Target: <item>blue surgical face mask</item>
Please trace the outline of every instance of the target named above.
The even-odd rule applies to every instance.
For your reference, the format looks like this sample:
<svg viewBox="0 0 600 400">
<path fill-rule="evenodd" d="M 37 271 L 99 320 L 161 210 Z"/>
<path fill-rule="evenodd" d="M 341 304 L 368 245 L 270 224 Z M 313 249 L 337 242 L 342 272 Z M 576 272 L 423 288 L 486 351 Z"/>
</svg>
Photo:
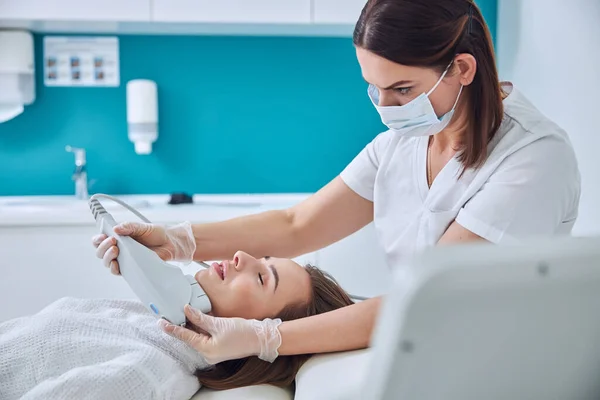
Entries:
<svg viewBox="0 0 600 400">
<path fill-rule="evenodd" d="M 400 135 L 409 137 L 434 135 L 446 128 L 453 116 L 457 104 L 463 89 L 462 84 L 454 105 L 450 111 L 444 115 L 438 118 L 430 101 L 429 97 L 441 82 L 452 64 L 451 62 L 437 82 L 429 92 L 423 93 L 408 103 L 402 106 L 379 106 L 379 93 L 377 88 L 372 85 L 369 86 L 368 93 L 370 98 L 381 117 L 383 123 L 391 130 Z"/>
</svg>

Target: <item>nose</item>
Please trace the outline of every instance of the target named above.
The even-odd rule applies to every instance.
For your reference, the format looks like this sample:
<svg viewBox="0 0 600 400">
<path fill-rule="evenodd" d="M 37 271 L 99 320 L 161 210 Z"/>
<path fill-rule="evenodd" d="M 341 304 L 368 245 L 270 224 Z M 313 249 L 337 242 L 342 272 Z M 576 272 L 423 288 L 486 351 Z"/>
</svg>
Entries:
<svg viewBox="0 0 600 400">
<path fill-rule="evenodd" d="M 234 267 L 237 271 L 241 271 L 247 268 L 252 267 L 258 263 L 258 260 L 247 253 L 241 251 L 237 251 L 233 258 L 233 263 Z"/>
<path fill-rule="evenodd" d="M 379 93 L 378 106 L 382 107 L 391 106 L 397 106 L 397 100 L 392 96 L 391 91 L 385 90 L 380 90 Z"/>
</svg>

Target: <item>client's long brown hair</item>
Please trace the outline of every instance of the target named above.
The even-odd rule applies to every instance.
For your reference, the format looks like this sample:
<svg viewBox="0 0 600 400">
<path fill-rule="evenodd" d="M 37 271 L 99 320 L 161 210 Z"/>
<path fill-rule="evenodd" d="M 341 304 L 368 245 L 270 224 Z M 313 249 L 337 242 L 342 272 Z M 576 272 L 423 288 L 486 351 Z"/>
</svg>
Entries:
<svg viewBox="0 0 600 400">
<path fill-rule="evenodd" d="M 242 359 L 222 362 L 209 369 L 196 371 L 196 375 L 203 386 L 214 389 L 221 390 L 267 383 L 286 388 L 292 384 L 298 371 L 305 362 L 311 357 L 310 353 L 305 355 L 279 356 L 273 363 L 265 362 L 256 357 L 250 357 Z M 311 265 L 304 267 L 310 276 L 312 291 L 310 301 L 306 304 L 287 307 L 277 316 L 284 321 L 297 319 L 327 312 L 353 304 L 353 302 L 348 295 L 330 275 Z"/>
</svg>

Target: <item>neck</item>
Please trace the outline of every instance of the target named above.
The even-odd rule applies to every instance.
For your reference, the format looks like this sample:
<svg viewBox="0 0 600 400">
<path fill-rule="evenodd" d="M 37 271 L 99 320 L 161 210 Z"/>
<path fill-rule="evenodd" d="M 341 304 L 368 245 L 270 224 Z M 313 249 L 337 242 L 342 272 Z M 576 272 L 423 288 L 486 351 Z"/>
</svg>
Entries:
<svg viewBox="0 0 600 400">
<path fill-rule="evenodd" d="M 468 95 L 467 91 L 463 91 L 463 95 L 456 107 L 452 120 L 448 126 L 442 131 L 432 137 L 431 144 L 441 151 L 441 152 L 451 150 L 456 151 L 459 149 L 468 124 L 468 114 L 467 110 L 468 106 Z"/>
</svg>

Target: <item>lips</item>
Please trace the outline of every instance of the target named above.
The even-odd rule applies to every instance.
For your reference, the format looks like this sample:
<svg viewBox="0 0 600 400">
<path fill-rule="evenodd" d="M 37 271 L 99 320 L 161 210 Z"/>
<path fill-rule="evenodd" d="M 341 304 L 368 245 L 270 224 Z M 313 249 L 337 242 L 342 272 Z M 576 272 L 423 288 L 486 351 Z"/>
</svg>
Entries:
<svg viewBox="0 0 600 400">
<path fill-rule="evenodd" d="M 218 263 L 214 262 L 211 266 L 222 280 L 225 280 L 225 278 L 227 274 L 227 266 L 224 262 Z"/>
</svg>

